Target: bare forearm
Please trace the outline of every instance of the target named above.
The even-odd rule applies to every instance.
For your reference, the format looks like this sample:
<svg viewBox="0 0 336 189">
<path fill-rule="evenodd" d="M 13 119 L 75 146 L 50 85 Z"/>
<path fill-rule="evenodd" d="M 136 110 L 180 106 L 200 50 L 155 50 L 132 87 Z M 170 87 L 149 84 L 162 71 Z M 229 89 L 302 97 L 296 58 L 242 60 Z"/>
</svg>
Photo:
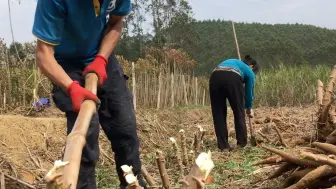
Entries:
<svg viewBox="0 0 336 189">
<path fill-rule="evenodd" d="M 72 80 L 59 64 L 58 64 L 53 56 L 46 54 L 42 54 L 42 53 L 37 55 L 37 62 L 38 66 L 43 73 L 45 75 L 55 84 L 58 86 L 59 86 L 65 90 L 72 82 Z"/>
<path fill-rule="evenodd" d="M 104 33 L 105 34 L 102 40 L 98 54 L 104 56 L 107 60 L 109 56 L 110 56 L 118 42 L 120 35 L 122 31 L 123 26 L 123 22 L 124 21 L 120 20 L 119 21 L 113 24 L 114 25 L 109 25 L 106 29 Z"/>
</svg>

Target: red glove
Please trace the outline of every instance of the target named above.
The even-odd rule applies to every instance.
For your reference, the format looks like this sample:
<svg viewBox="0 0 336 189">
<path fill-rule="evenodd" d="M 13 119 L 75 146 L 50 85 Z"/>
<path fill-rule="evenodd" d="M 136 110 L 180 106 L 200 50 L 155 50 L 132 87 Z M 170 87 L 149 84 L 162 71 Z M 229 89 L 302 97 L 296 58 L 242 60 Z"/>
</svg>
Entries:
<svg viewBox="0 0 336 189">
<path fill-rule="evenodd" d="M 100 101 L 96 95 L 95 95 L 90 91 L 80 86 L 78 81 L 74 81 L 68 86 L 67 91 L 67 92 L 70 97 L 72 101 L 73 110 L 78 113 L 80 109 L 80 107 L 83 101 L 87 99 L 95 101 L 98 104 L 100 104 Z"/>
<path fill-rule="evenodd" d="M 107 78 L 106 68 L 107 60 L 101 55 L 96 55 L 96 56 L 92 63 L 91 63 L 84 69 L 83 73 L 84 77 L 87 73 L 92 73 L 92 72 L 97 74 L 99 79 L 99 86 L 102 86 L 104 82 Z"/>
</svg>

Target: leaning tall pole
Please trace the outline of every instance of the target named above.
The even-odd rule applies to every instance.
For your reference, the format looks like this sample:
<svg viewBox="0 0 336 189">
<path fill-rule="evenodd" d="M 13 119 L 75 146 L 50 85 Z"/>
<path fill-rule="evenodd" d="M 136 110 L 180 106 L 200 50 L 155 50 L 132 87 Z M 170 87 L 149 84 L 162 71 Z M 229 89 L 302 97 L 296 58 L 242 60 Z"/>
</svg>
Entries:
<svg viewBox="0 0 336 189">
<path fill-rule="evenodd" d="M 238 42 L 235 29 L 234 23 L 232 20 L 233 35 L 234 33 L 235 44 L 237 55 L 239 59 L 240 61 L 241 59 L 239 48 Z"/>
</svg>

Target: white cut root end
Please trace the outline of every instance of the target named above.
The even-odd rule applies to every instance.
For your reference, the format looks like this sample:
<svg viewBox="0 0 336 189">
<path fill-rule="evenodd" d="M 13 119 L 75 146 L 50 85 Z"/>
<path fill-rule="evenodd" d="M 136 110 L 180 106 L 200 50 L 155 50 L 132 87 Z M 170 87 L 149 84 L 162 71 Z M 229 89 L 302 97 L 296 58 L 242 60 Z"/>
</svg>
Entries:
<svg viewBox="0 0 336 189">
<path fill-rule="evenodd" d="M 173 143 L 176 143 L 176 141 L 174 137 L 170 137 L 170 141 Z"/>
<path fill-rule="evenodd" d="M 132 166 L 124 165 L 122 166 L 121 167 L 121 168 L 125 175 L 125 179 L 128 184 L 135 184 L 137 180 L 137 179 L 134 175 L 132 171 Z"/>
<path fill-rule="evenodd" d="M 214 163 L 211 158 L 211 152 L 209 151 L 208 153 L 202 152 L 197 158 L 195 162 L 198 167 L 199 167 L 202 172 L 205 172 L 205 177 L 202 179 L 206 179 L 207 178 L 214 167 Z"/>
<path fill-rule="evenodd" d="M 48 173 L 46 174 L 45 179 L 47 182 L 51 182 L 55 181 L 56 178 L 60 176 L 62 176 L 63 173 L 57 171 L 61 168 L 67 165 L 70 162 L 64 162 L 60 160 L 56 160 L 54 163 L 54 165 Z"/>
</svg>

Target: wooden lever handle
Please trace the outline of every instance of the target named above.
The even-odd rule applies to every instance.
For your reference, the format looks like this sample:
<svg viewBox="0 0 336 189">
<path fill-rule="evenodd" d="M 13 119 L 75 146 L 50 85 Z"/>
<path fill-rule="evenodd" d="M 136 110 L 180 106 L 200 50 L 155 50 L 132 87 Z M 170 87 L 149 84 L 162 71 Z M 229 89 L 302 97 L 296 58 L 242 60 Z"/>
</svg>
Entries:
<svg viewBox="0 0 336 189">
<path fill-rule="evenodd" d="M 82 104 L 77 118 L 73 128 L 67 138 L 65 151 L 63 159 L 63 162 L 70 162 L 67 166 L 64 167 L 62 179 L 64 184 L 63 186 L 70 186 L 70 189 L 76 189 L 79 173 L 81 159 L 83 147 L 85 146 L 87 132 L 93 115 L 96 111 L 96 103 L 91 100 L 85 100 Z M 89 90 L 96 95 L 97 92 L 98 78 L 95 73 L 88 73 L 85 78 L 85 88 Z"/>
<path fill-rule="evenodd" d="M 95 73 L 90 73 L 86 75 L 85 78 L 85 88 L 89 90 L 96 95 L 97 93 L 98 77 Z"/>
</svg>

